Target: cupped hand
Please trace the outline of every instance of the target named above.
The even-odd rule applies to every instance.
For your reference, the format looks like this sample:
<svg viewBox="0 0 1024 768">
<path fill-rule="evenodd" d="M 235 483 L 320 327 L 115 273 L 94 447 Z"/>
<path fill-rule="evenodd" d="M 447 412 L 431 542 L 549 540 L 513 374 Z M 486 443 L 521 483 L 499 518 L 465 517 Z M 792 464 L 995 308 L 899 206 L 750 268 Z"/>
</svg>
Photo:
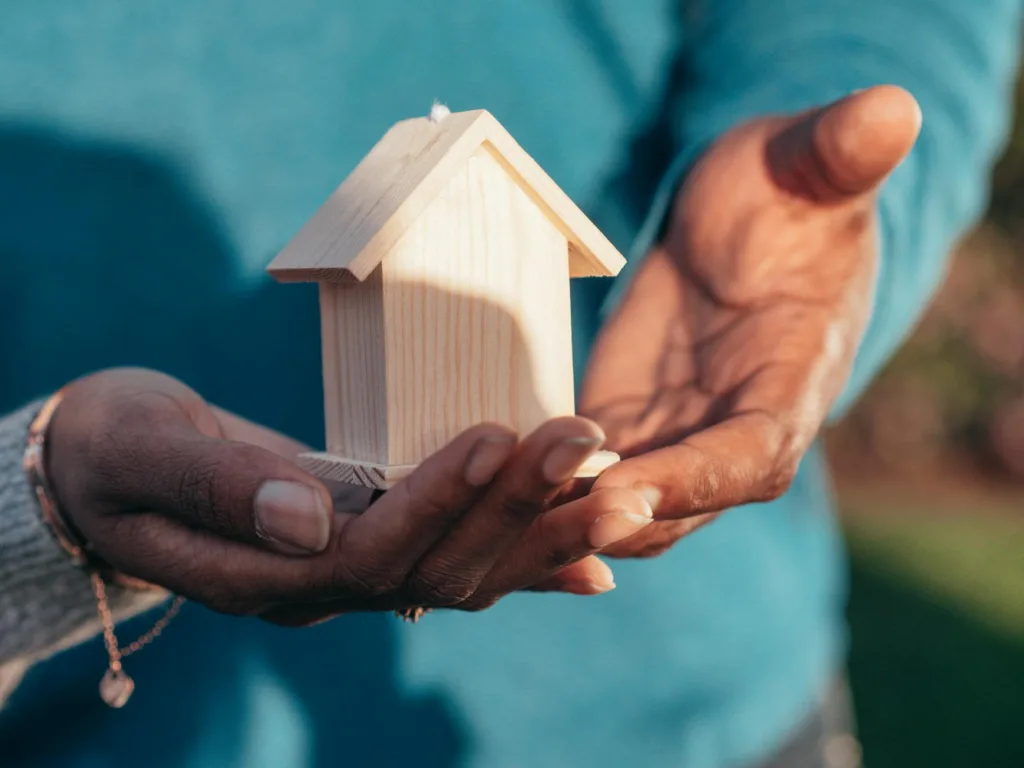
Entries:
<svg viewBox="0 0 1024 768">
<path fill-rule="evenodd" d="M 228 613 L 257 615 L 278 623 L 303 625 L 349 611 L 449 607 L 472 610 L 488 607 L 504 595 L 543 582 L 570 563 L 575 577 L 558 585 L 561 590 L 593 595 L 612 587 L 610 570 L 591 554 L 650 523 L 650 509 L 640 496 L 625 489 L 609 489 L 550 510 L 545 502 L 604 440 L 599 428 L 581 417 L 552 420 L 521 441 L 504 426 L 480 425 L 466 431 L 364 511 L 369 493 L 355 488 L 341 501 L 291 461 L 305 447 L 279 434 L 212 407 L 182 383 L 156 372 L 110 369 L 69 384 L 53 418 L 47 440 L 48 469 L 59 506 L 98 557 L 114 569 Z"/>
<path fill-rule="evenodd" d="M 681 184 L 663 241 L 643 261 L 627 294 L 598 339 L 584 383 L 580 409 L 606 429 L 610 447 L 627 458 L 597 479 L 595 492 L 624 487 L 641 491 L 655 509 L 656 523 L 605 552 L 621 556 L 656 555 L 727 507 L 774 499 L 785 491 L 845 382 L 869 316 L 878 259 L 877 193 L 883 181 L 912 149 L 922 120 L 916 101 L 902 89 L 880 85 L 804 115 L 765 117 L 735 128 L 710 147 Z"/>
</svg>

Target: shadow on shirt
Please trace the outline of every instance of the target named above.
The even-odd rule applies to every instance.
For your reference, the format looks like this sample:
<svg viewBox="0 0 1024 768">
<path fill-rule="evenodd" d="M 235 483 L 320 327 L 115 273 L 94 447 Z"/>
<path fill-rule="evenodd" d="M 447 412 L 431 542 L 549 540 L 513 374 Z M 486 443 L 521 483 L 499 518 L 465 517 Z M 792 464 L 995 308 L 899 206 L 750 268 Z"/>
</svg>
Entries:
<svg viewBox="0 0 1024 768">
<path fill-rule="evenodd" d="M 0 125 L 0 335 L 2 367 L 0 406 L 5 413 L 83 373 L 112 365 L 143 365 L 180 377 L 211 400 L 315 445 L 322 444 L 318 307 L 315 286 L 275 287 L 263 278 L 248 286 L 216 218 L 167 163 L 128 147 L 81 141 L 37 127 Z M 112 712 L 99 701 L 96 686 L 106 661 L 98 638 L 35 667 L 0 715 L 0 760 L 6 768 L 53 765 L 160 766 L 202 765 L 306 763 L 312 765 L 404 765 L 415 754 L 418 766 L 456 764 L 466 741 L 459 716 L 443 697 L 400 690 L 396 677 L 398 620 L 383 614 L 356 615 L 303 631 L 280 629 L 258 621 L 223 617 L 190 603 L 159 641 L 126 663 L 138 686 L 127 709 Z M 148 625 L 152 615 L 131 621 L 119 631 L 124 644 Z"/>
</svg>

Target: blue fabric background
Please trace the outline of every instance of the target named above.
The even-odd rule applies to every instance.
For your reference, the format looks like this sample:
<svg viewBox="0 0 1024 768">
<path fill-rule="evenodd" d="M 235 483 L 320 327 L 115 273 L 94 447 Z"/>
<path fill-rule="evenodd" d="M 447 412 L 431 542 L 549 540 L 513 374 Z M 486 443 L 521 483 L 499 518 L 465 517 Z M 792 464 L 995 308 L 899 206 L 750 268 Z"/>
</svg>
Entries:
<svg viewBox="0 0 1024 768">
<path fill-rule="evenodd" d="M 879 80 L 911 86 L 926 110 L 923 141 L 882 195 L 884 259 L 876 315 L 845 402 L 852 398 L 901 339 L 939 277 L 945 249 L 983 204 L 984 172 L 1003 132 L 1005 98 L 1015 59 L 1019 3 L 999 0 L 808 0 L 678 3 L 668 0 L 454 0 L 444 3 L 224 0 L 11 2 L 0 2 L 0 407 L 8 410 L 89 370 L 118 363 L 151 366 L 179 376 L 211 400 L 314 444 L 322 444 L 317 303 L 313 286 L 273 286 L 262 272 L 268 261 L 390 125 L 445 99 L 453 109 L 488 108 L 625 252 L 653 236 L 683 159 L 740 119 L 767 110 L 803 107 Z M 615 563 L 619 589 L 599 598 L 515 596 L 483 615 L 436 614 L 413 628 L 385 616 L 361 614 L 299 633 L 219 616 L 191 604 L 161 640 L 129 663 L 139 689 L 127 710 L 109 712 L 95 695 L 105 656 L 97 640 L 36 667 L 0 716 L 0 761 L 6 766 L 457 766 L 723 766 L 741 764 L 775 747 L 807 710 L 843 656 L 843 562 L 821 458 L 813 451 L 785 499 L 734 511 L 655 561 Z M 573 287 L 576 366 L 581 371 L 609 284 L 593 280 Z M 125 638 L 145 625 L 145 618 L 121 630 Z"/>
</svg>

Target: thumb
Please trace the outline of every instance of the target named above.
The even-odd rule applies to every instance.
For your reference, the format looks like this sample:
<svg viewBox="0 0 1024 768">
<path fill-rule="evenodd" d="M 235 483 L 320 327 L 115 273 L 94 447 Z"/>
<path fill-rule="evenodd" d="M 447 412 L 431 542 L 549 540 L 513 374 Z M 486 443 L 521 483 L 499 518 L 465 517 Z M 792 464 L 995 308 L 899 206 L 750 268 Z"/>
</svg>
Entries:
<svg viewBox="0 0 1024 768">
<path fill-rule="evenodd" d="M 909 92 L 896 86 L 882 85 L 857 92 L 821 109 L 805 114 L 788 124 L 768 144 L 768 162 L 770 171 L 778 184 L 791 192 L 822 202 L 835 202 L 872 191 L 893 171 L 912 149 L 921 128 L 922 116 L 919 105 Z"/>
<path fill-rule="evenodd" d="M 135 509 L 158 512 L 189 525 L 244 543 L 254 543 L 284 554 L 310 554 L 323 550 L 329 542 L 333 512 L 329 493 L 321 483 L 278 454 L 255 445 L 205 436 L 189 426 L 174 425 L 123 436 L 123 446 L 132 462 L 118 462 L 121 467 L 110 495 Z"/>
</svg>

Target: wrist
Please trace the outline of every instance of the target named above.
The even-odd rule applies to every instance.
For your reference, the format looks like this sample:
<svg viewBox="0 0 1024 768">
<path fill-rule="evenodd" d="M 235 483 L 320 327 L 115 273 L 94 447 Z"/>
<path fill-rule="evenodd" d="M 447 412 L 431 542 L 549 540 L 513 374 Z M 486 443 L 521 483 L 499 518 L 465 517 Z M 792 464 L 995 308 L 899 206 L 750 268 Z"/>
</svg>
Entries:
<svg viewBox="0 0 1024 768">
<path fill-rule="evenodd" d="M 23 464 L 41 520 L 49 533 L 73 565 L 98 574 L 107 582 L 133 590 L 158 590 L 156 586 L 115 571 L 93 547 L 79 526 L 66 503 L 67 495 L 62 497 L 58 489 L 64 487 L 63 480 L 66 476 L 54 457 L 66 457 L 66 452 L 54 450 L 58 443 L 58 416 L 67 405 L 67 388 L 62 388 L 45 401 L 30 425 L 26 442 Z"/>
<path fill-rule="evenodd" d="M 48 445 L 52 420 L 64 397 L 64 391 L 60 390 L 47 399 L 29 426 L 23 461 L 23 466 L 42 521 L 50 534 L 74 565 L 84 567 L 90 561 L 87 544 L 77 527 L 66 517 L 57 503 L 51 479 Z"/>
</svg>

